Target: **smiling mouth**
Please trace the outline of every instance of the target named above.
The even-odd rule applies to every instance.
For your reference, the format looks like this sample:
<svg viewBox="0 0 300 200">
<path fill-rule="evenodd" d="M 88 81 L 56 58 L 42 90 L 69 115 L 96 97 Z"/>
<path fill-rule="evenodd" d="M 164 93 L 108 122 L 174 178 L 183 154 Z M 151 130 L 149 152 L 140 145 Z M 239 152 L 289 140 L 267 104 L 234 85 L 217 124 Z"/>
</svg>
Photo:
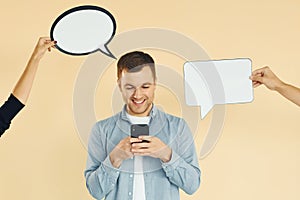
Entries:
<svg viewBox="0 0 300 200">
<path fill-rule="evenodd" d="M 145 99 L 140 100 L 136 101 L 138 100 L 132 100 L 132 102 L 136 105 L 142 105 L 145 101 Z"/>
</svg>

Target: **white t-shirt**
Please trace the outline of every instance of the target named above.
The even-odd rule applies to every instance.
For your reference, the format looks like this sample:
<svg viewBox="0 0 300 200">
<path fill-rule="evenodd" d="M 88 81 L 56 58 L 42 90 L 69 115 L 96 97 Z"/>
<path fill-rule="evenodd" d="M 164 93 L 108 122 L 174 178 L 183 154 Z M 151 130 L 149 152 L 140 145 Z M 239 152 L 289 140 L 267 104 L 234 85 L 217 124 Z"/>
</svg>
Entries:
<svg viewBox="0 0 300 200">
<path fill-rule="evenodd" d="M 135 156 L 134 159 L 134 173 L 133 192 L 133 200 L 146 200 L 145 195 L 145 186 L 144 182 L 143 165 L 143 156 Z M 129 120 L 132 124 L 149 124 L 150 118 L 149 116 L 145 117 L 138 117 L 130 115 L 127 112 L 126 114 Z"/>
</svg>

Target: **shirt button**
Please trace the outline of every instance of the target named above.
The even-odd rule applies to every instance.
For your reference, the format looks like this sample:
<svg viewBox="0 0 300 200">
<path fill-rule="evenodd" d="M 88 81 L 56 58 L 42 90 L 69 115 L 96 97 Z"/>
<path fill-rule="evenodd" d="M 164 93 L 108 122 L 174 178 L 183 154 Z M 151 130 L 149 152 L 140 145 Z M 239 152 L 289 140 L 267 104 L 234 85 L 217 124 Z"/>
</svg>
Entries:
<svg viewBox="0 0 300 200">
<path fill-rule="evenodd" d="M 112 184 L 112 186 L 115 186 L 115 184 Z"/>
<path fill-rule="evenodd" d="M 134 177 L 132 176 L 134 175 L 130 174 L 130 178 Z"/>
<path fill-rule="evenodd" d="M 130 197 L 132 194 L 130 191 L 129 193 Z"/>
<path fill-rule="evenodd" d="M 115 172 L 118 174 L 119 174 L 119 171 Z"/>
</svg>

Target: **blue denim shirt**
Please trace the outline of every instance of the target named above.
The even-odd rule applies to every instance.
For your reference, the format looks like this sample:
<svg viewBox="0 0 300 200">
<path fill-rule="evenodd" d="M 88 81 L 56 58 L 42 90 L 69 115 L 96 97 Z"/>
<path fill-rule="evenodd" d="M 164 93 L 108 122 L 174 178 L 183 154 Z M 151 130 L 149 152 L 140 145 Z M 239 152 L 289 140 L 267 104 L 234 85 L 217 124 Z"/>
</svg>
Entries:
<svg viewBox="0 0 300 200">
<path fill-rule="evenodd" d="M 168 200 L 176 200 L 180 199 L 179 192 L 179 187 L 188 194 L 192 194 L 199 188 L 200 182 L 200 177 L 201 173 L 198 165 L 198 161 L 193 139 L 192 135 L 186 123 L 183 119 L 167 114 L 159 110 L 153 105 L 150 115 L 149 131 L 149 135 L 157 137 L 172 149 L 172 156 L 169 162 L 163 163 L 160 159 L 144 156 L 143 163 L 144 170 L 145 194 L 147 200 L 155 200 L 159 199 Z M 85 171 L 86 185 L 91 195 L 95 198 L 99 200 L 103 198 L 107 200 L 131 200 L 133 195 L 134 165 L 134 158 L 130 158 L 122 162 L 120 168 L 114 168 L 109 158 L 109 154 L 122 139 L 130 135 L 130 123 L 126 115 L 126 105 L 123 110 L 110 118 L 97 122 L 93 127 L 89 138 L 88 151 L 87 166 Z"/>
</svg>

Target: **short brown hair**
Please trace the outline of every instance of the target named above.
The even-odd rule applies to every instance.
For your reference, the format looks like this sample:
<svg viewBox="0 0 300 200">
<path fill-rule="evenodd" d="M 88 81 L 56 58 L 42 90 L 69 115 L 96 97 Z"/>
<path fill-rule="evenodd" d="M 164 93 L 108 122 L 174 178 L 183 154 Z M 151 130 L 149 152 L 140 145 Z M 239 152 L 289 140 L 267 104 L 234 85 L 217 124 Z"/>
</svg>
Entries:
<svg viewBox="0 0 300 200">
<path fill-rule="evenodd" d="M 149 66 L 152 72 L 154 79 L 156 79 L 155 64 L 154 60 L 153 59 L 149 54 L 139 51 L 133 51 L 135 52 L 130 52 L 122 56 L 119 60 L 117 64 L 117 74 L 118 80 L 119 80 L 122 74 L 123 70 L 134 72 L 140 71 L 144 66 Z"/>
</svg>

